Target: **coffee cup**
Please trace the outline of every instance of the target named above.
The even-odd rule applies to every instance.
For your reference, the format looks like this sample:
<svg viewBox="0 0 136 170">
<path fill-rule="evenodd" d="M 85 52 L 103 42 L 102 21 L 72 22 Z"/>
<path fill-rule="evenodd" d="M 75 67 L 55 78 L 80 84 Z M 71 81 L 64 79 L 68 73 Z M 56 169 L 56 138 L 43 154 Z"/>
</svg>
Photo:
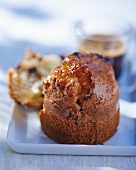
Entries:
<svg viewBox="0 0 136 170">
<path fill-rule="evenodd" d="M 122 72 L 124 63 L 124 59 L 128 51 L 130 43 L 130 38 L 133 30 L 131 25 L 129 21 L 125 18 L 121 16 L 116 14 L 106 13 L 97 13 L 99 12 L 95 13 L 89 14 L 89 16 L 75 23 L 75 30 L 78 42 L 78 48 L 80 52 L 87 53 L 93 52 L 95 53 L 102 54 L 106 61 L 110 62 L 114 68 L 115 74 L 116 79 L 119 80 L 120 77 Z"/>
</svg>

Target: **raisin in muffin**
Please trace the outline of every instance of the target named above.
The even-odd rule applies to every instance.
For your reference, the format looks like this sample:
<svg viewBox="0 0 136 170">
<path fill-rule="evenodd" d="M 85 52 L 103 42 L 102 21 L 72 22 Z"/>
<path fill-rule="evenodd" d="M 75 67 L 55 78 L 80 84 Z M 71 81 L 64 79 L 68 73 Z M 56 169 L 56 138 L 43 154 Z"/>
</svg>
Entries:
<svg viewBox="0 0 136 170">
<path fill-rule="evenodd" d="M 47 55 L 43 57 L 40 56 L 40 55 L 32 53 L 31 51 L 27 51 L 27 53 L 24 59 L 21 61 L 16 69 L 14 68 L 10 68 L 8 71 L 8 77 L 9 93 L 12 99 L 18 104 L 19 104 L 23 105 L 27 107 L 31 107 L 35 109 L 40 110 L 41 109 L 43 104 L 43 100 L 42 83 L 44 78 L 48 76 L 52 68 L 53 68 L 61 64 L 62 60 L 60 56 L 54 55 Z"/>
<path fill-rule="evenodd" d="M 101 144 L 113 136 L 117 130 L 120 115 L 119 102 L 119 90 L 117 82 L 114 75 L 114 71 L 111 65 L 104 60 L 102 56 L 92 53 L 88 54 L 74 53 L 74 54 L 67 56 L 64 60 L 61 66 L 55 68 L 46 79 L 43 84 L 44 95 L 45 95 L 44 99 L 43 110 L 41 110 L 39 114 L 42 128 L 45 134 L 52 139 L 59 143 L 76 144 Z"/>
</svg>

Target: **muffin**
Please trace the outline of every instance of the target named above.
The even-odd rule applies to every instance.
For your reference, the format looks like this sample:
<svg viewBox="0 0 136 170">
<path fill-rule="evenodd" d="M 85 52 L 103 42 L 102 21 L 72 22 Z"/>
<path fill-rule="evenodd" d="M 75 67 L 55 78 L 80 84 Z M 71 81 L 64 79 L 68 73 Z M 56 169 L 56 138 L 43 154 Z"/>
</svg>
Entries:
<svg viewBox="0 0 136 170">
<path fill-rule="evenodd" d="M 8 79 L 9 93 L 12 99 L 18 104 L 24 105 L 24 106 L 33 108 L 39 110 L 42 108 L 43 102 L 43 98 L 44 96 L 42 92 L 42 83 L 44 78 L 48 76 L 52 68 L 53 68 L 61 64 L 62 60 L 60 56 L 54 55 L 47 55 L 43 57 L 40 56 L 40 55 L 32 53 L 32 51 L 28 50 L 30 51 L 27 51 L 26 55 L 22 61 L 21 61 L 16 69 L 14 68 L 10 68 L 8 71 Z"/>
<path fill-rule="evenodd" d="M 74 144 L 102 144 L 113 136 L 117 130 L 118 125 L 120 116 L 119 99 L 119 90 L 117 82 L 114 75 L 114 71 L 111 65 L 100 55 L 92 53 L 88 54 L 75 53 L 66 57 L 60 66 L 52 70 L 50 74 L 44 82 L 43 87 L 45 97 L 44 98 L 43 110 L 41 110 L 39 114 L 42 128 L 45 134 L 50 138 L 54 140 L 59 143 Z"/>
</svg>

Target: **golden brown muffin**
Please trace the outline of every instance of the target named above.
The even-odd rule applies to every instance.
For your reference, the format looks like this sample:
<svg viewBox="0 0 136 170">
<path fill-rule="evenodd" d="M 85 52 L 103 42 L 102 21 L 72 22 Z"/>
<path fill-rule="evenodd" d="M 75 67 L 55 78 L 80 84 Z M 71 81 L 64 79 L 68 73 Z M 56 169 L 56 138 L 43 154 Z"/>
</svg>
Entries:
<svg viewBox="0 0 136 170">
<path fill-rule="evenodd" d="M 24 59 L 21 61 L 16 69 L 12 68 L 11 67 L 8 71 L 8 77 L 9 93 L 12 99 L 18 104 L 19 104 L 23 105 L 27 107 L 31 107 L 35 109 L 39 110 L 42 108 L 43 102 L 43 98 L 44 96 L 42 90 L 42 83 L 44 78 L 48 76 L 52 68 L 53 68 L 61 64 L 62 60 L 61 60 L 60 56 L 54 55 L 46 55 L 45 57 L 41 57 L 40 55 L 32 53 L 31 51 L 28 51 Z"/>
<path fill-rule="evenodd" d="M 44 82 L 43 87 L 45 96 L 44 101 L 43 110 L 41 110 L 39 114 L 42 128 L 45 134 L 52 139 L 59 143 L 80 144 L 101 144 L 113 136 L 117 130 L 120 115 L 119 106 L 119 90 L 118 85 L 115 79 L 114 72 L 112 66 L 108 63 L 104 61 L 103 57 L 97 54 L 88 54 L 74 53 L 74 54 L 67 56 L 64 60 L 61 66 L 55 68 L 50 74 Z"/>
</svg>

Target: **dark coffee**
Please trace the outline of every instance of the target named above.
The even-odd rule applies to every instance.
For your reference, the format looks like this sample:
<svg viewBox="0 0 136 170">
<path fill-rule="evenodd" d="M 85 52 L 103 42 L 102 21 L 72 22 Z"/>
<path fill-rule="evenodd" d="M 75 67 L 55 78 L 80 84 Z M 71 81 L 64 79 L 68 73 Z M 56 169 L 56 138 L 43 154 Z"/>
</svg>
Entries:
<svg viewBox="0 0 136 170">
<path fill-rule="evenodd" d="M 80 51 L 83 52 L 88 53 L 92 52 L 100 54 L 102 54 L 107 61 L 111 63 L 114 69 L 115 73 L 115 76 L 117 80 L 120 76 L 123 66 L 123 59 L 126 52 L 126 41 L 123 39 L 116 36 L 110 35 L 102 35 L 96 34 L 98 35 L 86 36 L 85 37 L 85 38 L 81 40 L 80 47 Z"/>
<path fill-rule="evenodd" d="M 117 80 L 118 80 L 121 74 L 123 67 L 123 61 L 124 55 L 120 55 L 122 56 L 119 56 L 115 58 L 105 58 L 106 60 L 107 61 L 111 63 L 113 67 L 115 72 L 115 76 Z"/>
</svg>

